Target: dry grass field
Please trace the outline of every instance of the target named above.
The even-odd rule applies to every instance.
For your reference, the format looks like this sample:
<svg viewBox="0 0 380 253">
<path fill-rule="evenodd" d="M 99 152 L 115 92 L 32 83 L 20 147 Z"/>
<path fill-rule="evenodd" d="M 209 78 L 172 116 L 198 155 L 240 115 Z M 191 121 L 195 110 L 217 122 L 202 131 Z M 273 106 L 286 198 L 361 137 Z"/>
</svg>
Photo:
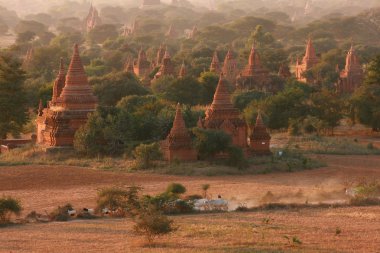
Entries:
<svg viewBox="0 0 380 253">
<path fill-rule="evenodd" d="M 133 233 L 133 224 L 130 220 L 104 219 L 85 221 L 78 220 L 66 223 L 57 223 L 18 225 L 0 229 L 0 252 L 183 252 L 380 252 L 380 207 L 349 207 L 344 208 L 311 208 L 289 211 L 266 211 L 242 213 L 229 213 L 177 216 L 172 217 L 180 228 L 176 233 L 158 240 L 155 245 L 148 247 L 143 239 Z M 163 191 L 169 182 L 183 183 L 188 188 L 188 194 L 200 194 L 201 185 L 207 183 L 211 185 L 210 192 L 214 197 L 220 194 L 231 202 L 231 210 L 241 202 L 250 206 L 259 205 L 268 191 L 272 192 L 276 202 L 316 203 L 341 201 L 345 199 L 344 188 L 356 181 L 380 179 L 380 156 L 346 156 L 316 155 L 314 158 L 325 162 L 329 167 L 299 172 L 244 176 L 193 177 L 158 175 L 143 173 L 109 172 L 77 167 L 61 166 L 26 166 L 0 167 L 0 195 L 11 195 L 21 200 L 26 214 L 33 210 L 42 213 L 69 202 L 77 208 L 94 207 L 97 189 L 108 186 L 139 185 L 143 187 L 145 193 L 155 193 Z M 336 235 L 338 229 L 341 233 Z"/>
</svg>

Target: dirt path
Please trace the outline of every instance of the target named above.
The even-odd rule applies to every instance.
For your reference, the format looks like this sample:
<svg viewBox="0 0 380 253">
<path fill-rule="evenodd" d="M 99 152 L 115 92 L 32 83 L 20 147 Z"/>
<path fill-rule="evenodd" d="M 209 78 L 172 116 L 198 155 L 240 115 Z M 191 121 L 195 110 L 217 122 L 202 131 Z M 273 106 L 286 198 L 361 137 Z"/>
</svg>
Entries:
<svg viewBox="0 0 380 253">
<path fill-rule="evenodd" d="M 272 192 L 278 201 L 287 202 L 312 202 L 327 201 L 345 198 L 343 189 L 347 183 L 359 180 L 365 177 L 372 180 L 376 179 L 380 180 L 380 156 L 320 156 L 316 157 L 326 162 L 329 166 L 321 169 L 292 173 L 283 173 L 263 175 L 211 177 L 194 177 L 158 175 L 139 173 L 128 173 L 108 172 L 82 168 L 57 166 L 36 166 L 0 167 L 0 195 L 12 195 L 22 200 L 26 212 L 33 210 L 40 211 L 49 210 L 69 202 L 78 207 L 94 207 L 97 189 L 108 186 L 123 185 L 141 185 L 146 193 L 155 193 L 165 190 L 168 183 L 175 182 L 184 184 L 188 190 L 188 194 L 201 194 L 201 185 L 207 183 L 211 185 L 210 194 L 215 197 L 219 194 L 236 204 L 245 203 L 250 206 L 258 204 L 260 200 L 268 191 Z"/>
</svg>

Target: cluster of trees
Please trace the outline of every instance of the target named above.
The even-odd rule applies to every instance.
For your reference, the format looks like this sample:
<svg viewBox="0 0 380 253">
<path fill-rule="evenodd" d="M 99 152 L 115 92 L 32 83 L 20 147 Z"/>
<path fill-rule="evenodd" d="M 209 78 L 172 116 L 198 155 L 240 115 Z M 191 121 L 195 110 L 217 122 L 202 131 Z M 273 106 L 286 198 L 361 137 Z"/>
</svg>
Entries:
<svg viewBox="0 0 380 253">
<path fill-rule="evenodd" d="M 88 122 L 76 135 L 75 146 L 79 151 L 92 155 L 97 154 L 119 155 L 125 152 L 132 153 L 133 149 L 141 144 L 149 144 L 164 139 L 170 130 L 177 102 L 182 104 L 187 128 L 194 128 L 199 117 L 204 115 L 206 105 L 211 103 L 219 78 L 216 74 L 204 70 L 209 68 L 214 50 L 217 50 L 221 61 L 229 49 L 233 49 L 240 69 L 246 64 L 251 46 L 255 42 L 263 64 L 270 72 L 272 81 L 284 89 L 275 94 L 257 90 L 235 91 L 233 95 L 233 103 L 241 111 L 249 125 L 253 124 L 259 109 L 263 112 L 265 121 L 270 129 L 290 129 L 292 133 L 313 132 L 332 132 L 342 118 L 346 117 L 379 130 L 377 85 L 379 85 L 380 59 L 371 60 L 373 55 L 380 53 L 380 48 L 375 45 L 360 45 L 355 48 L 364 63 L 368 63 L 366 83 L 352 96 L 336 94 L 334 84 L 337 80 L 336 64 L 343 68 L 346 51 L 350 45 L 347 34 L 335 33 L 338 26 L 344 26 L 340 19 L 312 23 L 305 28 L 284 27 L 285 15 L 282 21 L 260 17 L 246 16 L 223 12 L 203 13 L 196 9 L 164 6 L 156 10 L 143 10 L 106 8 L 100 12 L 102 17 L 111 17 L 113 12 L 117 20 L 105 22 L 88 34 L 82 33 L 77 27 L 83 23 L 74 17 L 65 23 L 52 20 L 51 16 L 41 15 L 30 16 L 27 20 L 18 21 L 13 24 L 18 40 L 0 55 L 0 105 L 3 112 L 0 123 L 0 134 L 3 139 L 10 133 L 16 135 L 23 131 L 23 124 L 33 120 L 33 114 L 27 112 L 36 107 L 40 98 L 45 103 L 51 99 L 53 81 L 56 75 L 60 57 L 68 64 L 73 43 L 82 44 L 81 56 L 92 87 L 99 100 L 100 105 L 96 113 L 90 116 Z M 133 74 L 124 72 L 125 64 L 129 59 L 136 58 L 141 47 L 145 49 L 149 60 L 154 61 L 159 46 L 164 42 L 172 56 L 172 60 L 178 71 L 183 61 L 187 67 L 187 76 L 183 78 L 168 76 L 155 80 L 150 87 L 144 86 L 141 80 Z M 321 55 L 321 62 L 306 73 L 319 82 L 313 87 L 292 80 L 283 80 L 277 77 L 277 72 L 281 64 L 288 64 L 304 53 L 304 40 L 308 34 L 312 34 L 317 52 Z M 195 143 L 204 159 L 214 151 L 201 149 L 213 147 L 198 142 L 201 138 L 215 141 L 215 136 L 225 141 L 218 147 L 239 157 L 239 151 L 233 149 L 228 140 L 215 133 L 206 133 L 196 129 L 194 133 Z M 139 14 L 136 18 L 138 26 L 135 33 L 126 37 L 120 35 L 121 22 L 125 16 L 133 11 Z M 191 38 L 166 38 L 164 34 L 171 23 L 179 32 L 194 26 L 197 19 L 198 32 Z M 21 59 L 30 48 L 34 48 L 31 61 L 21 69 Z M 62 28 L 53 33 L 48 29 L 51 24 Z M 365 19 L 367 15 L 360 15 L 357 19 Z M 78 5 L 78 10 L 86 9 Z"/>
</svg>

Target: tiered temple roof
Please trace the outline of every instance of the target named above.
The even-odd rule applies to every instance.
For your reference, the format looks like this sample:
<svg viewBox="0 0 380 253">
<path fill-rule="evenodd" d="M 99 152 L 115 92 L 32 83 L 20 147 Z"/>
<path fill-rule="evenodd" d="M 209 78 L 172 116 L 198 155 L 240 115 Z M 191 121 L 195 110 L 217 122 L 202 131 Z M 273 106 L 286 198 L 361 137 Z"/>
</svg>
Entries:
<svg viewBox="0 0 380 253">
<path fill-rule="evenodd" d="M 145 51 L 141 48 L 138 55 L 138 59 L 135 61 L 134 66 L 134 72 L 137 76 L 141 77 L 145 78 L 144 77 L 148 76 L 151 70 L 151 64 L 147 59 Z"/>
<path fill-rule="evenodd" d="M 269 72 L 263 67 L 261 63 L 260 56 L 255 47 L 254 44 L 251 49 L 248 61 L 248 64 L 243 71 L 242 71 L 237 79 L 237 87 L 243 89 L 252 89 L 267 90 L 271 90 L 267 85 L 269 82 Z"/>
<path fill-rule="evenodd" d="M 270 143 L 271 137 L 267 130 L 266 126 L 264 124 L 262 117 L 261 112 L 259 112 L 257 117 L 255 126 L 252 129 L 252 133 L 250 137 L 250 144 L 251 150 L 254 154 L 259 155 L 267 155 L 271 153 L 270 148 Z"/>
<path fill-rule="evenodd" d="M 236 59 L 234 57 L 232 50 L 228 50 L 227 54 L 225 58 L 222 70 L 222 72 L 225 78 L 231 83 L 235 83 L 236 78 L 238 75 L 238 68 Z"/>
<path fill-rule="evenodd" d="M 125 65 L 125 68 L 124 68 L 127 73 L 130 73 L 134 74 L 134 60 L 133 58 L 129 58 Z"/>
<path fill-rule="evenodd" d="M 312 83 L 315 81 L 308 78 L 303 77 L 303 73 L 310 69 L 317 64 L 318 64 L 319 60 L 316 54 L 311 38 L 310 37 L 307 43 L 305 55 L 302 60 L 302 62 L 300 62 L 297 58 L 296 71 L 296 76 L 298 80 L 304 82 L 308 83 Z"/>
<path fill-rule="evenodd" d="M 56 104 L 63 107 L 67 109 L 94 109 L 97 104 L 97 99 L 94 95 L 91 87 L 88 82 L 87 76 L 84 70 L 79 53 L 78 45 L 76 43 L 73 54 L 68 70 L 66 77 L 65 84 L 60 95 L 56 100 Z"/>
<path fill-rule="evenodd" d="M 220 63 L 217 52 L 216 50 L 214 53 L 210 67 L 210 72 L 214 72 L 218 74 L 220 74 L 221 70 L 220 65 Z"/>
<path fill-rule="evenodd" d="M 351 47 L 347 54 L 346 58 L 346 62 L 345 69 L 340 72 L 340 78 L 337 85 L 337 89 L 339 93 L 351 93 L 355 91 L 356 89 L 362 85 L 364 79 L 364 75 L 363 70 L 358 57 L 356 53 L 353 45 L 351 45 Z M 338 65 L 338 69 L 339 71 L 339 67 Z"/>
<path fill-rule="evenodd" d="M 72 146 L 75 133 L 79 128 L 87 122 L 87 118 L 90 113 L 94 112 L 97 106 L 97 99 L 93 94 L 92 89 L 89 84 L 79 54 L 78 45 L 75 45 L 73 54 L 66 77 L 64 73 L 63 61 L 61 60 L 60 70 L 54 84 L 52 101 L 49 102 L 49 106 L 43 109 L 39 108 L 39 114 L 37 118 L 37 143 L 46 147 L 55 147 Z"/>
<path fill-rule="evenodd" d="M 167 48 L 164 56 L 161 65 L 159 72 L 155 75 L 155 78 L 158 78 L 164 76 L 170 75 L 175 76 L 175 71 L 173 63 L 172 63 L 170 54 L 168 50 Z"/>
<path fill-rule="evenodd" d="M 165 46 L 166 45 L 161 44 L 159 50 L 158 48 L 155 64 L 155 66 L 160 66 L 162 63 L 162 61 L 164 57 L 166 51 Z"/>
<path fill-rule="evenodd" d="M 54 106 L 60 96 L 65 85 L 65 81 L 66 77 L 65 69 L 63 59 L 62 57 L 60 60 L 60 65 L 58 74 L 54 82 L 53 88 L 53 92 L 52 99 L 50 105 L 50 106 Z"/>
<path fill-rule="evenodd" d="M 95 28 L 97 26 L 102 24 L 101 20 L 99 16 L 98 10 L 91 4 L 91 5 L 88 16 L 87 15 L 86 22 L 86 31 L 89 32 Z"/>
<path fill-rule="evenodd" d="M 188 130 L 186 127 L 185 122 L 183 118 L 182 111 L 180 105 L 178 104 L 176 109 L 176 113 L 172 128 L 170 132 L 165 141 L 161 142 L 161 148 L 163 151 L 165 159 L 169 161 L 176 159 L 187 161 L 193 161 L 197 159 L 197 154 L 195 150 L 192 145 L 192 140 Z"/>
<path fill-rule="evenodd" d="M 220 130 L 224 131 L 232 136 L 234 144 L 243 148 L 247 147 L 247 128 L 245 122 L 240 117 L 240 112 L 233 105 L 231 101 L 231 95 L 229 90 L 228 85 L 222 74 L 221 73 L 219 82 L 215 93 L 213 102 L 209 108 L 206 112 L 206 117 L 202 122 L 198 122 L 198 125 L 204 127 L 202 128 Z"/>
<path fill-rule="evenodd" d="M 168 32 L 165 34 L 166 37 L 174 39 L 178 37 L 178 34 L 173 25 L 170 25 Z"/>
</svg>

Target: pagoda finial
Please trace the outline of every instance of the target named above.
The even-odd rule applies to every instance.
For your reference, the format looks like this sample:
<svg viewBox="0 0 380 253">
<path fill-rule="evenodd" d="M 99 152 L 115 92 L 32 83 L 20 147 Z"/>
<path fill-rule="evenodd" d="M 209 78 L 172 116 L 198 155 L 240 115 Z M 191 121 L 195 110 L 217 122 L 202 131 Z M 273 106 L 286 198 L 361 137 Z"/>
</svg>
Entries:
<svg viewBox="0 0 380 253">
<path fill-rule="evenodd" d="M 261 110 L 258 110 L 258 113 L 255 126 L 258 127 L 265 127 L 264 123 L 263 122 Z"/>
</svg>

